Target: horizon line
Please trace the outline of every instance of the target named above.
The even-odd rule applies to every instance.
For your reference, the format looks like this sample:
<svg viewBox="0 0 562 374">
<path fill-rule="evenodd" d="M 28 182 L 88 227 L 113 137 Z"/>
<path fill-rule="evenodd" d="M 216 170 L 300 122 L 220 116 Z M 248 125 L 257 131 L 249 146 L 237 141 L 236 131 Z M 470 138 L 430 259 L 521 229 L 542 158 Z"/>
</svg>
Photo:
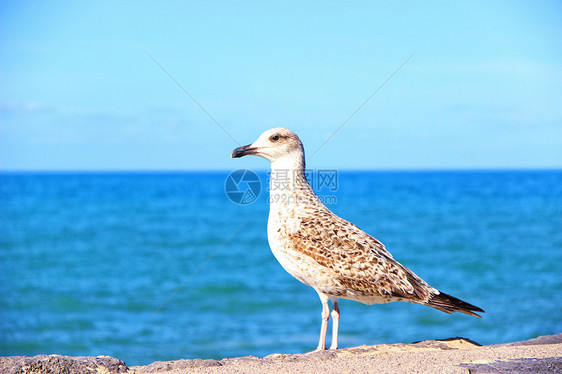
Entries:
<svg viewBox="0 0 562 374">
<path fill-rule="evenodd" d="M 270 168 L 249 168 L 240 167 L 228 169 L 137 169 L 133 168 L 129 169 L 0 169 L 0 174 L 137 174 L 166 174 L 199 173 L 228 173 L 240 169 L 248 169 L 257 172 L 268 172 Z M 310 168 L 306 170 L 335 170 L 343 172 L 447 172 L 544 172 L 562 171 L 562 167 L 477 167 L 455 168 L 377 168 L 370 169 L 366 168 L 336 168 L 323 167 L 321 168 Z"/>
</svg>

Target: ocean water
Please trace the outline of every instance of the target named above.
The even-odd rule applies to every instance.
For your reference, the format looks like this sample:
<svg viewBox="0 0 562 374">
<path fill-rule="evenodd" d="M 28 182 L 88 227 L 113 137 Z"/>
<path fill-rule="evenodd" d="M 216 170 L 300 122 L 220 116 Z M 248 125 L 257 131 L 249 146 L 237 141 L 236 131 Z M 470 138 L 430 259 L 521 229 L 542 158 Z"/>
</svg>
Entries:
<svg viewBox="0 0 562 374">
<path fill-rule="evenodd" d="M 263 356 L 274 352 L 293 353 L 315 349 L 319 333 L 321 305 L 315 291 L 290 277 L 275 260 L 267 244 L 266 228 L 268 209 L 265 173 L 258 173 L 263 183 L 261 194 L 252 204 L 238 205 L 229 200 L 224 189 L 228 172 L 206 173 L 140 173 L 0 174 L 0 355 L 62 354 L 67 355 L 110 355 L 124 360 L 129 365 L 147 364 L 154 361 L 187 358 L 219 358 L 246 355 Z M 425 306 L 401 303 L 368 306 L 345 300 L 341 300 L 340 347 L 415 341 L 463 336 L 484 344 L 500 343 L 562 332 L 562 171 L 402 172 L 337 172 L 335 186 L 315 186 L 332 210 L 382 241 L 396 258 L 436 288 L 486 309 L 483 320 L 461 314 L 448 315 Z"/>
</svg>

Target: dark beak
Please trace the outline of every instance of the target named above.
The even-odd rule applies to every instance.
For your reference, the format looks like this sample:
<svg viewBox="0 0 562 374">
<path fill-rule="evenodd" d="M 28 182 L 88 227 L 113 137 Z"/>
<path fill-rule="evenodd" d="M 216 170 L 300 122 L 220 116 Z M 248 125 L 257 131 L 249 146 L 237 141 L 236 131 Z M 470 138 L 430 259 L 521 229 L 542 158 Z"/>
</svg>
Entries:
<svg viewBox="0 0 562 374">
<path fill-rule="evenodd" d="M 251 155 L 256 153 L 258 148 L 254 148 L 250 146 L 252 145 L 245 145 L 247 146 L 242 146 L 235 149 L 233 151 L 231 155 L 231 158 L 238 158 L 242 157 L 246 155 Z"/>
</svg>

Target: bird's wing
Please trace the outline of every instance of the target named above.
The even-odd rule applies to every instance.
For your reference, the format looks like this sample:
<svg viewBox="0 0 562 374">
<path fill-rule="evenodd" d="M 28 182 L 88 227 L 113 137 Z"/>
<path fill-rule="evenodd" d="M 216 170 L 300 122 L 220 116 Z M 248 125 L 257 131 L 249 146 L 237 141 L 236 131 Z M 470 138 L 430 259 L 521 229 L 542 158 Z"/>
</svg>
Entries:
<svg viewBox="0 0 562 374">
<path fill-rule="evenodd" d="M 296 242 L 301 243 L 299 250 L 315 260 L 319 264 L 332 270 L 337 281 L 345 289 L 365 295 L 379 296 L 385 298 L 403 298 L 415 301 L 428 301 L 433 289 L 411 271 L 396 261 L 380 241 L 367 234 L 351 223 L 328 211 L 300 217 L 300 229 L 292 235 Z"/>
</svg>

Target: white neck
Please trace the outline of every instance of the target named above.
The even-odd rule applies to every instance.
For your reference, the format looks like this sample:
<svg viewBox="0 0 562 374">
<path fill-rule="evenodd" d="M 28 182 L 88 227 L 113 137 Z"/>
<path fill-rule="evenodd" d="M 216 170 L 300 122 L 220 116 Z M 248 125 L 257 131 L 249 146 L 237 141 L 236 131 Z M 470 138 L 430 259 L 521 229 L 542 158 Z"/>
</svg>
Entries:
<svg viewBox="0 0 562 374">
<path fill-rule="evenodd" d="M 304 175 L 305 164 L 303 155 L 295 152 L 275 160 L 271 162 L 270 187 L 270 192 L 274 192 L 282 184 L 290 190 L 286 193 L 293 193 L 296 187 L 302 189 L 304 185 L 309 186 Z M 276 191 L 281 193 L 284 191 Z"/>
<path fill-rule="evenodd" d="M 291 154 L 275 160 L 271 163 L 270 184 L 270 213 L 279 211 L 288 212 L 299 208 L 300 205 L 305 204 L 316 203 L 318 199 L 305 177 L 305 167 L 303 155 L 295 152 L 295 154 Z"/>
</svg>

